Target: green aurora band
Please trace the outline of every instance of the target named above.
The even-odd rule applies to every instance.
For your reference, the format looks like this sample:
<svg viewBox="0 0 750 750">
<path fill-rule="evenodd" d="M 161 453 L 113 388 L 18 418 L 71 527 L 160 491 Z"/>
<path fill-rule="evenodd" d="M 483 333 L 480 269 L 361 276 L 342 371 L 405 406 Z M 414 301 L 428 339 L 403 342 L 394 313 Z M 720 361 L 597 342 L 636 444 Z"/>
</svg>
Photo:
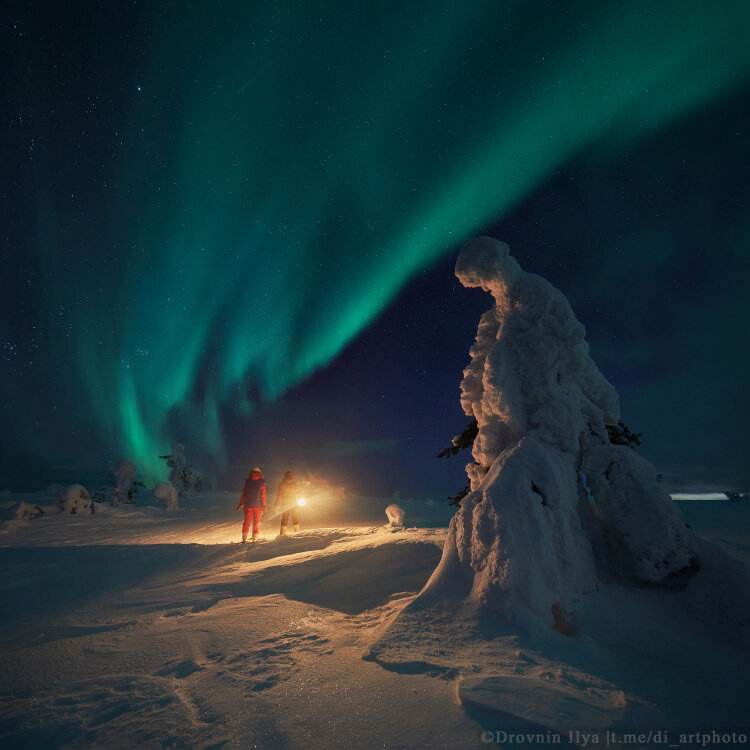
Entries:
<svg viewBox="0 0 750 750">
<path fill-rule="evenodd" d="M 97 293 L 65 313 L 75 353 L 72 391 L 87 393 L 95 433 L 113 454 L 133 459 L 148 478 L 162 478 L 164 466 L 156 457 L 175 439 L 198 443 L 218 457 L 223 454 L 221 409 L 250 413 L 260 400 L 272 400 L 331 360 L 379 314 L 410 277 L 507 212 L 569 161 L 590 149 L 611 160 L 622 156 L 633 142 L 746 85 L 750 74 L 750 5 L 746 2 L 589 2 L 355 3 L 338 1 L 313 6 L 305 3 L 217 3 L 175 11 L 169 3 L 151 13 L 147 62 L 135 61 L 128 85 L 134 91 L 116 141 L 115 182 L 102 198 L 103 214 L 78 235 L 73 253 Z M 49 240 L 41 248 L 44 270 L 59 296 L 50 299 L 51 315 L 76 279 L 76 264 Z M 56 211 L 39 203 L 40 224 L 56 221 Z"/>
</svg>

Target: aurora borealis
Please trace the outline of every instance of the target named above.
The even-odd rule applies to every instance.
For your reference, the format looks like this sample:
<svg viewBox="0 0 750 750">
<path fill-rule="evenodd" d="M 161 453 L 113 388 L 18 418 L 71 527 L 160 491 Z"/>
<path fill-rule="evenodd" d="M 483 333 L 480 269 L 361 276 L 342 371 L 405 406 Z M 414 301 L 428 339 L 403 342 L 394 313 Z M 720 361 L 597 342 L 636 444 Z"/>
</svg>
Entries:
<svg viewBox="0 0 750 750">
<path fill-rule="evenodd" d="M 115 3 L 102 7 L 32 3 L 14 7 L 6 52 L 0 376 L 3 390 L 2 478 L 40 466 L 91 470 L 126 456 L 151 480 L 165 473 L 158 456 L 179 439 L 221 479 L 231 466 L 312 428 L 331 434 L 320 455 L 375 451 L 385 463 L 389 445 L 423 444 L 430 457 L 461 427 L 456 390 L 482 301 L 472 296 L 460 336 L 434 336 L 417 369 L 439 373 L 433 378 L 411 375 L 393 338 L 419 337 L 419 328 L 446 327 L 457 311 L 447 296 L 427 312 L 408 290 L 435 296 L 462 240 L 484 230 L 508 241 L 526 269 L 545 274 L 566 293 L 589 330 L 594 356 L 622 394 L 624 418 L 653 440 L 646 455 L 672 465 L 695 465 L 695 441 L 703 439 L 707 468 L 739 473 L 748 453 L 741 426 L 747 413 L 746 294 L 748 231 L 748 83 L 750 79 L 750 6 L 743 2 L 592 2 L 354 3 Z M 375 405 L 342 428 L 352 410 L 335 406 L 370 398 L 368 377 L 384 381 L 393 419 L 374 424 Z M 425 401 L 456 406 L 420 435 L 413 406 Z M 396 481 L 416 486 L 399 457 Z M 353 363 L 362 341 L 368 342 L 366 364 Z M 676 435 L 668 427 L 687 414 Z"/>
</svg>

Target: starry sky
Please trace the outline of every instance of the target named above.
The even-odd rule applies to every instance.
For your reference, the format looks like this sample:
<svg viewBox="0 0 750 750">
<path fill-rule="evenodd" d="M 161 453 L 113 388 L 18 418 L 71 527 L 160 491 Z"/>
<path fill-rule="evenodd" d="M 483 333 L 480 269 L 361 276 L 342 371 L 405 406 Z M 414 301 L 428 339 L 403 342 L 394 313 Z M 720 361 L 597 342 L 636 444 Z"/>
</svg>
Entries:
<svg viewBox="0 0 750 750">
<path fill-rule="evenodd" d="M 459 287 L 452 272 L 462 241 L 481 232 L 503 239 L 525 269 L 545 276 L 565 293 L 587 328 L 593 358 L 621 394 L 623 420 L 643 438 L 642 451 L 674 487 L 748 488 L 748 252 L 750 236 L 750 4 L 686 0 L 614 3 L 530 1 L 422 2 L 30 2 L 10 4 L 3 40 L 0 317 L 0 486 L 20 489 L 74 481 L 93 484 L 120 458 L 132 459 L 147 482 L 167 476 L 161 456 L 176 439 L 217 487 L 233 487 L 256 462 L 273 475 L 287 469 L 316 472 L 361 493 L 445 496 L 463 487 L 463 457 L 438 462 L 434 457 L 467 422 L 458 405 L 458 386 L 479 316 L 491 304 L 488 295 Z"/>
</svg>

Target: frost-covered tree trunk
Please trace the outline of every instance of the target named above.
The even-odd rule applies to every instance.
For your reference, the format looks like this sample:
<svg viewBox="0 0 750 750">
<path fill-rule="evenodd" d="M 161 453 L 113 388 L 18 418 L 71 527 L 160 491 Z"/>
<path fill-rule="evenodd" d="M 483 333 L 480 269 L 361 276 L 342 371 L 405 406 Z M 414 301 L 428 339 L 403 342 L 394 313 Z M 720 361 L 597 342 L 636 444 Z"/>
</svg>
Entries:
<svg viewBox="0 0 750 750">
<path fill-rule="evenodd" d="M 523 271 L 503 243 L 486 237 L 467 242 L 457 261 L 456 275 L 465 287 L 480 287 L 493 295 L 495 305 L 482 316 L 461 387 L 461 404 L 467 415 L 477 418 L 478 432 L 473 448 L 474 462 L 467 466 L 471 489 L 451 523 L 441 562 L 420 596 L 425 599 L 458 589 L 478 604 L 486 604 L 516 622 L 565 628 L 566 619 L 581 595 L 594 589 L 603 577 L 664 586 L 694 570 L 695 541 L 668 495 L 662 490 L 653 467 L 627 447 L 610 443 L 606 427 L 619 421 L 618 395 L 591 360 L 583 326 L 575 317 L 565 296 L 542 278 Z"/>
</svg>

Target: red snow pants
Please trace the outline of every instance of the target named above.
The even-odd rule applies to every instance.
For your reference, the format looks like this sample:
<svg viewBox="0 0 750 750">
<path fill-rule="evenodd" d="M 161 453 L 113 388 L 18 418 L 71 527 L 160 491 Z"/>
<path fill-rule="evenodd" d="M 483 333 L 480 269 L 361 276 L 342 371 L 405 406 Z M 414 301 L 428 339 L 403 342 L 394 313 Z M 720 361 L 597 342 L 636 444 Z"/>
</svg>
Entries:
<svg viewBox="0 0 750 750">
<path fill-rule="evenodd" d="M 258 536 L 260 529 L 260 520 L 263 512 L 263 508 L 255 507 L 244 507 L 244 521 L 242 529 L 243 536 L 247 534 L 252 522 L 253 530 L 253 536 Z"/>
</svg>

